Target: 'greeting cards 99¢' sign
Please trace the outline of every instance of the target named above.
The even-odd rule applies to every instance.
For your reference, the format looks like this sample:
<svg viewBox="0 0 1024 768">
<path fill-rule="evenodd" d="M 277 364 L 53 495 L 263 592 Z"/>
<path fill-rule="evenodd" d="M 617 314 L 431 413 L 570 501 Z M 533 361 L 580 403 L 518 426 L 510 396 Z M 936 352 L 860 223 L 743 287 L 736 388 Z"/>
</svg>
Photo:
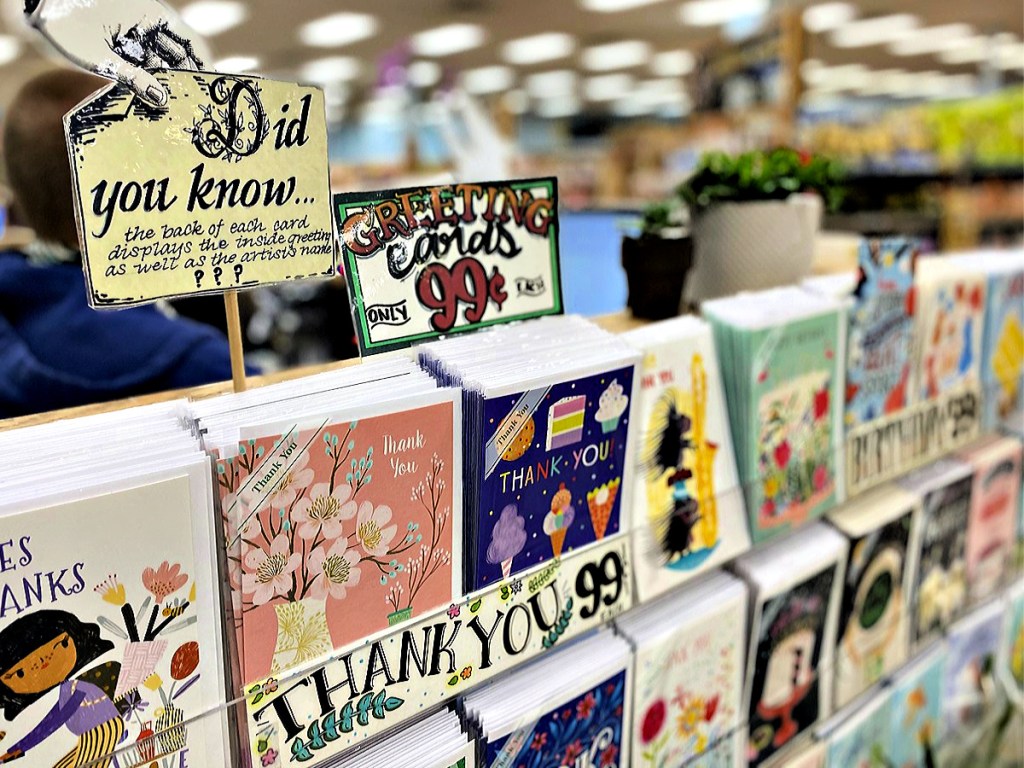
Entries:
<svg viewBox="0 0 1024 768">
<path fill-rule="evenodd" d="M 335 195 L 334 199 L 346 274 L 360 349 L 363 354 L 384 352 L 443 335 L 471 330 L 493 324 L 562 313 L 557 227 L 557 181 L 553 177 Z"/>
</svg>

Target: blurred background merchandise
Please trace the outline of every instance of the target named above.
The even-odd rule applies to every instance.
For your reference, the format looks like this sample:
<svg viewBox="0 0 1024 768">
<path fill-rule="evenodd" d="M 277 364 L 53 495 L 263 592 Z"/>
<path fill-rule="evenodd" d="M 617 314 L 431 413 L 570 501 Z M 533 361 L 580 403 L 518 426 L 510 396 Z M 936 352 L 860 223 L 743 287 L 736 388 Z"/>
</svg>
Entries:
<svg viewBox="0 0 1024 768">
<path fill-rule="evenodd" d="M 636 224 L 641 208 L 672 193 L 695 170 L 706 150 L 736 152 L 785 146 L 834 158 L 846 169 L 840 204 L 825 213 L 815 245 L 814 272 L 841 265 L 851 256 L 844 233 L 899 233 L 923 236 L 934 248 L 951 249 L 1020 242 L 1024 228 L 1024 6 L 1017 0 L 997 0 L 968 4 L 951 0 L 812 2 L 766 0 L 425 0 L 412 4 L 395 0 L 303 0 L 297 4 L 270 0 L 168 0 L 215 51 L 214 67 L 321 85 L 327 97 L 334 190 L 381 189 L 449 179 L 473 166 L 464 149 L 480 126 L 450 98 L 457 91 L 468 94 L 495 136 L 496 169 L 507 168 L 509 175 L 558 175 L 560 184 L 563 264 L 567 311 L 594 315 L 622 310 L 628 293 L 619 257 L 623 229 Z M 348 357 L 355 352 L 343 285 L 313 284 L 244 294 L 248 360 L 269 369 Z M 0 32 L 0 114 L 24 80 L 55 63 L 22 22 L 23 2 L 5 0 Z M 223 314 L 218 300 L 179 302 L 178 312 L 219 324 Z M 6 215 L 5 244 L 28 240 L 15 209 Z"/>
</svg>

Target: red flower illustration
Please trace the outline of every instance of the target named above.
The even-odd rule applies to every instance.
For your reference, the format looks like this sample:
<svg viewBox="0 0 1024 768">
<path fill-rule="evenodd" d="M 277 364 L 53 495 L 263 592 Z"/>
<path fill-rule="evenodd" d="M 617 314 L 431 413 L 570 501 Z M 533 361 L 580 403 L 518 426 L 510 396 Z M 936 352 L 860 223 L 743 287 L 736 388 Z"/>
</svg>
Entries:
<svg viewBox="0 0 1024 768">
<path fill-rule="evenodd" d="M 823 465 L 820 465 L 814 469 L 812 480 L 815 490 L 822 490 L 828 482 L 829 477 L 827 468 Z"/>
<path fill-rule="evenodd" d="M 766 499 L 763 503 L 760 510 L 760 514 L 762 518 L 772 517 L 775 513 L 776 509 L 774 500 L 770 499 Z"/>
<path fill-rule="evenodd" d="M 710 722 L 716 713 L 719 703 L 719 696 L 717 695 L 707 701 L 705 705 L 704 718 L 706 722 Z"/>
<path fill-rule="evenodd" d="M 601 754 L 599 760 L 599 767 L 604 768 L 608 766 L 614 766 L 618 751 L 618 747 L 613 744 L 607 747 Z"/>
<path fill-rule="evenodd" d="M 578 739 L 568 745 L 562 761 L 562 766 L 571 766 L 575 761 L 583 752 L 583 748 L 580 740 Z"/>
<path fill-rule="evenodd" d="M 199 663 L 199 657 L 200 651 L 198 643 L 194 641 L 190 641 L 185 643 L 176 650 L 172 658 L 170 670 L 172 678 L 177 681 L 182 681 L 194 672 Z"/>
<path fill-rule="evenodd" d="M 822 419 L 827 413 L 829 409 L 829 388 L 826 386 L 814 394 L 814 417 L 815 421 Z"/>
<path fill-rule="evenodd" d="M 775 448 L 774 457 L 776 463 L 779 468 L 784 468 L 788 462 L 791 456 L 791 451 L 788 440 L 784 440 Z"/>
<path fill-rule="evenodd" d="M 542 749 L 545 745 L 547 740 L 547 733 L 540 733 L 535 735 L 532 741 L 531 745 L 531 749 L 538 751 Z"/>
<path fill-rule="evenodd" d="M 579 720 L 589 718 L 596 704 L 595 698 L 592 692 L 588 692 L 584 698 L 577 704 L 576 711 L 576 718 Z"/>
<path fill-rule="evenodd" d="M 664 700 L 659 699 L 650 706 L 644 716 L 641 728 L 641 740 L 643 744 L 647 744 L 654 740 L 659 734 L 665 722 L 667 709 Z"/>
</svg>

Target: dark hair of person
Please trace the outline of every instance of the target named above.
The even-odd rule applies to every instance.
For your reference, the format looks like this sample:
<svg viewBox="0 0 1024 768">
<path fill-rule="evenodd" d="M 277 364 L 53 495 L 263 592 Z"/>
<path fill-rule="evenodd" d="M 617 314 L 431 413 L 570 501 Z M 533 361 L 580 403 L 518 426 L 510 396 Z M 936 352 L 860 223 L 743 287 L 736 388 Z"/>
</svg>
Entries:
<svg viewBox="0 0 1024 768">
<path fill-rule="evenodd" d="M 7 110 L 3 134 L 3 157 L 18 212 L 39 239 L 78 249 L 78 238 L 74 212 L 71 173 L 63 125 L 63 115 L 108 82 L 84 71 L 63 68 L 48 71 L 29 80 L 19 91 Z"/>
<path fill-rule="evenodd" d="M 35 650 L 64 633 L 68 634 L 74 641 L 77 654 L 75 665 L 68 676 L 68 680 L 100 656 L 114 648 L 113 643 L 101 637 L 98 625 L 81 621 L 71 613 L 59 610 L 41 610 L 20 617 L 6 626 L 0 633 L 0 705 L 7 720 L 12 720 L 22 711 L 48 691 L 41 691 L 31 694 L 17 694 L 5 685 L 1 676 Z"/>
</svg>

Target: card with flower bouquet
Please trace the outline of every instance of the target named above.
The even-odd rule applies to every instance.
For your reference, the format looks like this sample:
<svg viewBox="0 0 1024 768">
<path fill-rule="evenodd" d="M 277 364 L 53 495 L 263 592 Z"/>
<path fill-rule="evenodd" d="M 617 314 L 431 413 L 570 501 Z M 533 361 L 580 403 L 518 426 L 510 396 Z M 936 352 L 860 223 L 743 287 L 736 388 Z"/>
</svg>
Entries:
<svg viewBox="0 0 1024 768">
<path fill-rule="evenodd" d="M 740 477 L 746 492 L 752 539 L 756 544 L 820 516 L 842 499 L 842 385 L 845 336 L 845 306 L 840 300 L 790 287 L 706 302 L 701 309 L 712 324 L 723 372 Z"/>
<path fill-rule="evenodd" d="M 518 768 L 559 768 L 563 766 L 630 766 L 628 727 L 630 720 L 630 647 L 625 640 L 604 628 L 589 636 L 558 649 L 496 681 L 468 694 L 462 703 L 466 718 L 473 724 L 479 740 L 478 764 L 485 766 L 514 766 Z"/>
<path fill-rule="evenodd" d="M 670 768 L 690 764 L 727 767 L 746 766 L 743 749 L 733 749 L 734 733 L 743 724 L 743 674 L 746 657 L 747 590 L 743 582 L 723 572 L 714 572 L 653 602 L 623 614 L 615 623 L 635 649 L 633 700 L 635 715 L 632 732 L 634 768 Z"/>
<path fill-rule="evenodd" d="M 217 428 L 206 436 L 208 448 L 218 444 L 217 478 L 228 548 L 229 574 L 240 638 L 240 671 L 245 682 L 287 671 L 451 602 L 461 591 L 461 458 L 458 430 L 460 403 L 456 390 L 440 389 L 410 361 L 365 366 L 344 388 L 332 387 L 328 394 L 293 398 L 269 408 L 258 406 L 233 413 L 234 429 Z M 397 369 L 411 374 L 400 384 L 391 378 L 382 392 L 381 376 Z"/>
<path fill-rule="evenodd" d="M 192 437 L 181 428 L 173 406 L 122 411 L 115 415 L 71 420 L 0 434 L 0 453 L 32 445 L 38 460 L 50 462 L 50 474 L 0 472 L 0 651 L 0 707 L 3 711 L 0 764 L 109 766 L 113 752 L 120 766 L 187 764 L 208 760 L 219 766 L 231 763 L 224 714 L 207 714 L 226 701 L 220 595 L 206 586 L 218 581 L 210 464 Z M 108 440 L 97 454 L 88 451 L 101 425 Z"/>
</svg>

